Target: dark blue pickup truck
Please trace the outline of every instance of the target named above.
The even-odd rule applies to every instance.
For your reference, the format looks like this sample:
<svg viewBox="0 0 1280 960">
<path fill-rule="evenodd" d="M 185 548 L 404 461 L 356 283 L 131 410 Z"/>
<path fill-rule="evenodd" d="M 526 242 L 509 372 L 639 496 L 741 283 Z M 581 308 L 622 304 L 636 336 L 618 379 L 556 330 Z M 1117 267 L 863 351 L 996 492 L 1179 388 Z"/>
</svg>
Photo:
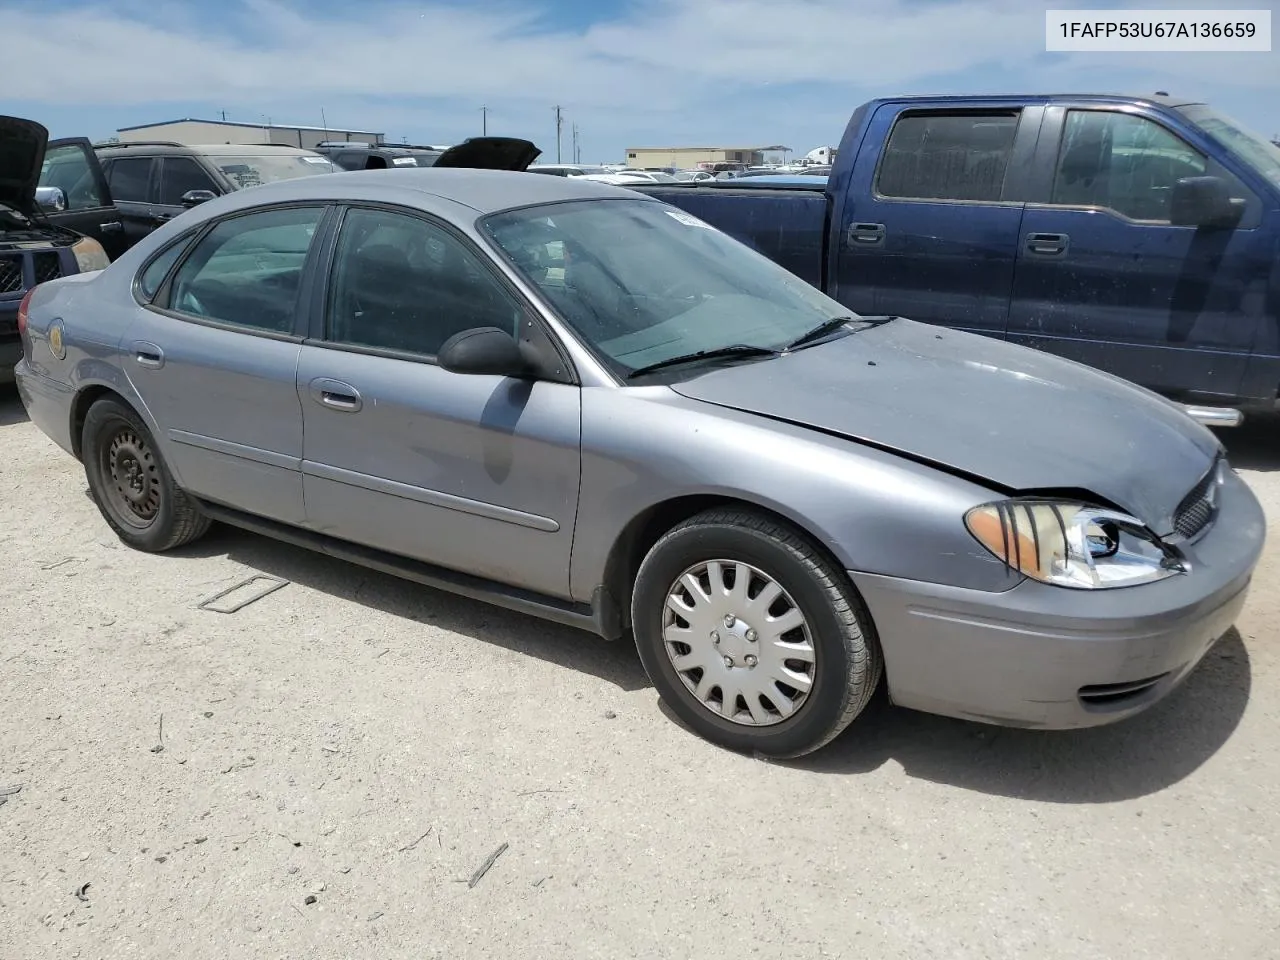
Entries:
<svg viewBox="0 0 1280 960">
<path fill-rule="evenodd" d="M 1233 423 L 1236 410 L 1274 408 L 1280 395 L 1280 149 L 1210 108 L 1164 96 L 1056 96 L 899 98 L 874 100 L 852 114 L 829 179 L 766 177 L 702 185 L 637 187 L 745 241 L 858 313 L 899 315 L 1030 345 L 1111 372 L 1194 406 L 1205 422 Z"/>
</svg>

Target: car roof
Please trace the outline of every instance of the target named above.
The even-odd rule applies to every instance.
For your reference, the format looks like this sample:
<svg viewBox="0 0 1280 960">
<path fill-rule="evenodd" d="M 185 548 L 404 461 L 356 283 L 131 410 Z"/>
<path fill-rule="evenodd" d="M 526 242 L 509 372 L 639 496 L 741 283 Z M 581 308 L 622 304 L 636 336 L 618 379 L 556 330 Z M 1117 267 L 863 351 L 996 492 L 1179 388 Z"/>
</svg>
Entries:
<svg viewBox="0 0 1280 960">
<path fill-rule="evenodd" d="M 484 214 L 531 205 L 590 199 L 643 199 L 633 191 L 579 178 L 550 177 L 524 172 L 463 168 L 414 168 L 366 170 L 303 177 L 266 184 L 222 198 L 214 209 L 228 211 L 273 203 L 313 200 L 335 202 L 347 201 L 396 202 L 426 210 L 441 209 L 440 201 L 452 201 Z"/>
</svg>

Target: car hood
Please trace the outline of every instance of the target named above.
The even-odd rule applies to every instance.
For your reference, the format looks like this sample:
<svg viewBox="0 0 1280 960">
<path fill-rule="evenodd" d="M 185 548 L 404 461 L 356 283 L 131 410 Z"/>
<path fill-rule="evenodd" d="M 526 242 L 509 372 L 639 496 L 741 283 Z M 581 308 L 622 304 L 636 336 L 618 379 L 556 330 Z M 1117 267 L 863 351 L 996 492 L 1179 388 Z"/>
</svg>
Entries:
<svg viewBox="0 0 1280 960">
<path fill-rule="evenodd" d="M 797 424 L 875 446 L 1017 493 L 1087 494 L 1134 515 L 1161 536 L 1170 533 L 1178 505 L 1211 467 L 1222 446 L 1214 435 L 1167 400 L 1118 378 L 1045 353 L 980 336 L 899 319 L 770 360 L 717 369 L 671 388 L 685 397 Z"/>
<path fill-rule="evenodd" d="M 48 129 L 32 120 L 0 115 L 0 202 L 29 215 L 35 208 L 35 194 L 48 141 Z"/>
<path fill-rule="evenodd" d="M 467 139 L 462 143 L 451 147 L 438 157 L 432 166 L 439 167 L 455 167 L 517 171 L 525 171 L 542 152 L 529 140 L 503 137 L 477 137 Z"/>
</svg>

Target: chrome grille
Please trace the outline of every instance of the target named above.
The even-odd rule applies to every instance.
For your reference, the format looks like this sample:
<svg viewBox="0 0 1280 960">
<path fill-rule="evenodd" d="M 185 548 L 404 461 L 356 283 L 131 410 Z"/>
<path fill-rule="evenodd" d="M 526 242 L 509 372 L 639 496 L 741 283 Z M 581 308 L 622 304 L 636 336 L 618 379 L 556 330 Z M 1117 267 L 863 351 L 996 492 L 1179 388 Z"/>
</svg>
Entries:
<svg viewBox="0 0 1280 960">
<path fill-rule="evenodd" d="M 57 252 L 42 252 L 33 255 L 34 279 L 34 285 L 62 277 L 61 259 Z"/>
<path fill-rule="evenodd" d="M 0 294 L 19 292 L 23 287 L 23 260 L 21 256 L 0 256 Z"/>
<path fill-rule="evenodd" d="M 1184 539 L 1189 539 L 1200 533 L 1213 517 L 1216 504 L 1217 479 L 1219 465 L 1216 460 L 1213 466 L 1178 506 L 1174 516 L 1174 533 Z"/>
</svg>

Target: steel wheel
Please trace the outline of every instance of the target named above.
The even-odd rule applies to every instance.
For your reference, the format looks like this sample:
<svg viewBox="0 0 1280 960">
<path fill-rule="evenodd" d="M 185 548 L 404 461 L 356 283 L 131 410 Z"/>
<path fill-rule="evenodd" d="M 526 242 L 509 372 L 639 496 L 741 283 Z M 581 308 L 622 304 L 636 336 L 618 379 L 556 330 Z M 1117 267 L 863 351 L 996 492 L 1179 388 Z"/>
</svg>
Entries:
<svg viewBox="0 0 1280 960">
<path fill-rule="evenodd" d="M 149 444 L 134 430 L 126 426 L 117 430 L 101 448 L 101 461 L 102 475 L 108 480 L 107 499 L 112 512 L 123 522 L 136 529 L 145 529 L 153 524 L 161 508 L 163 487 L 158 464 Z"/>
<path fill-rule="evenodd" d="M 817 680 L 817 656 L 808 621 L 797 603 L 777 581 L 751 564 L 722 559 L 695 564 L 684 571 L 668 589 L 662 624 L 663 645 L 677 676 L 704 709 L 735 724 L 758 727 L 771 726 L 792 717 L 805 703 Z"/>
</svg>

